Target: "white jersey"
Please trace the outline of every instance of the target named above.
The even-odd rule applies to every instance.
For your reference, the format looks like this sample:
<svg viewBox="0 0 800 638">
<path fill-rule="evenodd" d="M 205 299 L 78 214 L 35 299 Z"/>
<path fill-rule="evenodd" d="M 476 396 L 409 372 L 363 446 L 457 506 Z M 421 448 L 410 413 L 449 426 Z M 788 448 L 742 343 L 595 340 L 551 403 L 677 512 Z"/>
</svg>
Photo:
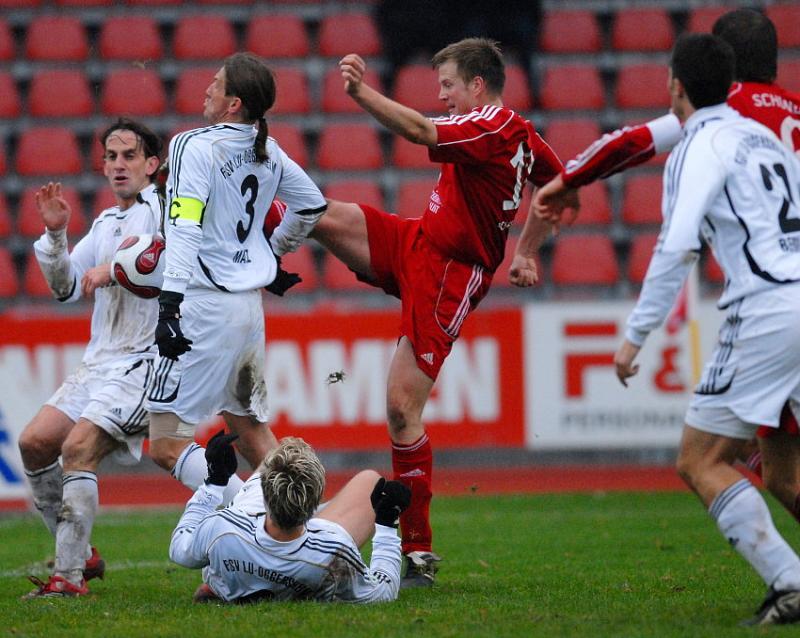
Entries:
<svg viewBox="0 0 800 638">
<path fill-rule="evenodd" d="M 163 213 L 162 204 L 152 184 L 137 194 L 137 202 L 123 212 L 117 205 L 102 211 L 94 221 L 88 233 L 68 253 L 66 232 L 45 232 L 34 244 L 34 250 L 42 271 L 55 297 L 61 302 L 73 302 L 81 297 L 81 280 L 85 272 L 98 265 L 110 263 L 118 247 L 126 237 L 138 234 L 159 232 Z M 158 308 L 157 300 L 139 298 L 117 285 L 95 289 L 90 338 L 82 362 L 92 367 L 114 361 L 124 355 L 149 352 L 154 342 L 154 331 L 157 320 Z"/>
<path fill-rule="evenodd" d="M 278 601 L 297 600 L 335 601 L 365 603 L 396 600 L 399 589 L 401 556 L 400 540 L 394 528 L 376 525 L 370 567 L 365 564 L 353 539 L 339 524 L 315 517 L 307 523 L 305 532 L 296 539 L 284 542 L 273 539 L 264 528 L 266 512 L 251 512 L 235 507 L 215 510 L 221 502 L 224 487 L 203 484 L 191 498 L 172 536 L 169 553 L 172 561 L 187 568 L 204 568 L 204 579 L 217 595 L 226 601 L 235 601 L 268 599 Z"/>
<path fill-rule="evenodd" d="M 682 140 L 671 152 L 665 169 L 662 205 L 664 220 L 657 244 L 638 303 L 628 322 L 627 336 L 634 344 L 641 344 L 647 333 L 662 324 L 700 247 L 700 233 L 709 244 L 725 276 L 725 287 L 718 304 L 721 309 L 742 298 L 800 280 L 800 162 L 768 128 L 723 104 L 697 110 L 686 122 Z"/>
<path fill-rule="evenodd" d="M 253 147 L 257 131 L 253 125 L 225 123 L 181 133 L 172 139 L 169 146 L 170 173 L 167 184 L 169 218 L 166 230 L 165 272 L 163 289 L 183 293 L 187 288 L 202 288 L 233 292 L 255 290 L 271 283 L 277 272 L 276 256 L 295 249 L 309 233 L 326 208 L 326 203 L 320 191 L 302 169 L 282 151 L 274 139 L 268 138 L 266 146 L 268 155 L 267 162 L 257 162 Z M 272 237 L 271 244 L 265 241 L 262 230 L 271 202 L 277 197 L 287 204 L 286 215 Z"/>
</svg>

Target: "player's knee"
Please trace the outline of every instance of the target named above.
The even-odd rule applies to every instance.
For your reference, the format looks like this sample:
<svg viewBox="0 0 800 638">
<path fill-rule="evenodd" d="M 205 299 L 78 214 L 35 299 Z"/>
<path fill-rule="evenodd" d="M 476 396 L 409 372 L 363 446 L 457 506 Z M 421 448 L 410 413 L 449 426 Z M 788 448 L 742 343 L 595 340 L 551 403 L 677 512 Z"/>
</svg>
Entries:
<svg viewBox="0 0 800 638">
<path fill-rule="evenodd" d="M 61 453 L 61 441 L 56 441 L 46 436 L 35 427 L 27 426 L 20 435 L 18 441 L 18 445 L 23 463 L 24 467 L 30 470 L 39 469 L 48 465 L 55 461 Z"/>
<path fill-rule="evenodd" d="M 387 420 L 390 433 L 393 437 L 406 431 L 409 425 L 408 412 L 402 404 L 390 400 L 387 406 Z"/>
</svg>

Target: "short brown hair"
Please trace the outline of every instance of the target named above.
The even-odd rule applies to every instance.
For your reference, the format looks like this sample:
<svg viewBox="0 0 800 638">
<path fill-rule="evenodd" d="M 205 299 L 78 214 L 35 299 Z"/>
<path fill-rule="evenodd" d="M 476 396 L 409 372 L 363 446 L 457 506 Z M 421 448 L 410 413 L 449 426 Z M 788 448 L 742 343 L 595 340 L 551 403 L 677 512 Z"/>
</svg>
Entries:
<svg viewBox="0 0 800 638">
<path fill-rule="evenodd" d="M 497 96 L 501 95 L 505 84 L 505 66 L 498 42 L 485 38 L 471 37 L 449 45 L 435 54 L 432 59 L 432 65 L 434 69 L 449 61 L 455 62 L 460 76 L 466 83 L 477 77 L 483 78 L 490 93 Z"/>
</svg>

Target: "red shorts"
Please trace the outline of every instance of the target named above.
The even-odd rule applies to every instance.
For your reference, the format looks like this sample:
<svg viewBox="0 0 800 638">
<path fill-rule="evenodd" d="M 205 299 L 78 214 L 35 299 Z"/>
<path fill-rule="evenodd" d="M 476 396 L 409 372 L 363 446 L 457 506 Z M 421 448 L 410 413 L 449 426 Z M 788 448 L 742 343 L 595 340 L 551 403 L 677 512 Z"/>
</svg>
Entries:
<svg viewBox="0 0 800 638">
<path fill-rule="evenodd" d="M 489 289 L 493 275 L 479 265 L 460 262 L 441 254 L 428 240 L 422 231 L 420 219 L 405 219 L 363 204 L 359 204 L 365 215 L 369 242 L 371 265 L 376 277 L 375 281 L 363 280 L 402 300 L 401 335 L 408 338 L 414 350 L 418 367 L 434 381 L 459 334 L 464 318 L 475 309 Z"/>
<path fill-rule="evenodd" d="M 778 428 L 774 428 L 766 426 L 760 426 L 756 432 L 757 437 L 769 438 L 779 431 L 782 431 L 790 435 L 795 436 L 800 435 L 800 429 L 792 411 L 787 403 L 783 407 Z"/>
</svg>

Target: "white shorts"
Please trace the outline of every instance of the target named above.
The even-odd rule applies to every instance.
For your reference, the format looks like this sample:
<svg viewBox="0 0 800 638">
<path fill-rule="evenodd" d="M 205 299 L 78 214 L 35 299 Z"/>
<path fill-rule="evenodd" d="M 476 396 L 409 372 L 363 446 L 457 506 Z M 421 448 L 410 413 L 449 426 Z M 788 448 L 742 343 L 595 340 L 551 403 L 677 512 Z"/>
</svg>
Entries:
<svg viewBox="0 0 800 638">
<path fill-rule="evenodd" d="M 800 401 L 800 285 L 787 285 L 748 297 L 733 304 L 728 308 L 728 314 L 719 332 L 719 341 L 710 359 L 705 366 L 701 380 L 696 388 L 686 415 L 686 423 L 700 430 L 733 438 L 750 439 L 758 426 L 778 427 L 782 408 L 789 398 Z"/>
<path fill-rule="evenodd" d="M 124 464 L 135 464 L 141 459 L 143 440 L 148 435 L 149 417 L 144 405 L 147 388 L 152 377 L 152 354 L 122 357 L 114 366 L 98 366 L 90 367 L 82 364 L 65 381 L 46 403 L 64 413 L 73 421 L 83 418 L 91 422 L 122 444 L 111 456 L 118 462 Z"/>
<path fill-rule="evenodd" d="M 193 342 L 190 351 L 182 355 L 175 361 L 157 356 L 155 360 L 155 376 L 146 406 L 151 412 L 176 414 L 182 422 L 195 425 L 223 411 L 240 416 L 249 416 L 262 424 L 268 421 L 267 394 L 265 378 L 265 332 L 262 300 L 260 290 L 237 293 L 194 289 L 188 292 L 181 306 L 181 328 L 184 335 Z"/>
</svg>

